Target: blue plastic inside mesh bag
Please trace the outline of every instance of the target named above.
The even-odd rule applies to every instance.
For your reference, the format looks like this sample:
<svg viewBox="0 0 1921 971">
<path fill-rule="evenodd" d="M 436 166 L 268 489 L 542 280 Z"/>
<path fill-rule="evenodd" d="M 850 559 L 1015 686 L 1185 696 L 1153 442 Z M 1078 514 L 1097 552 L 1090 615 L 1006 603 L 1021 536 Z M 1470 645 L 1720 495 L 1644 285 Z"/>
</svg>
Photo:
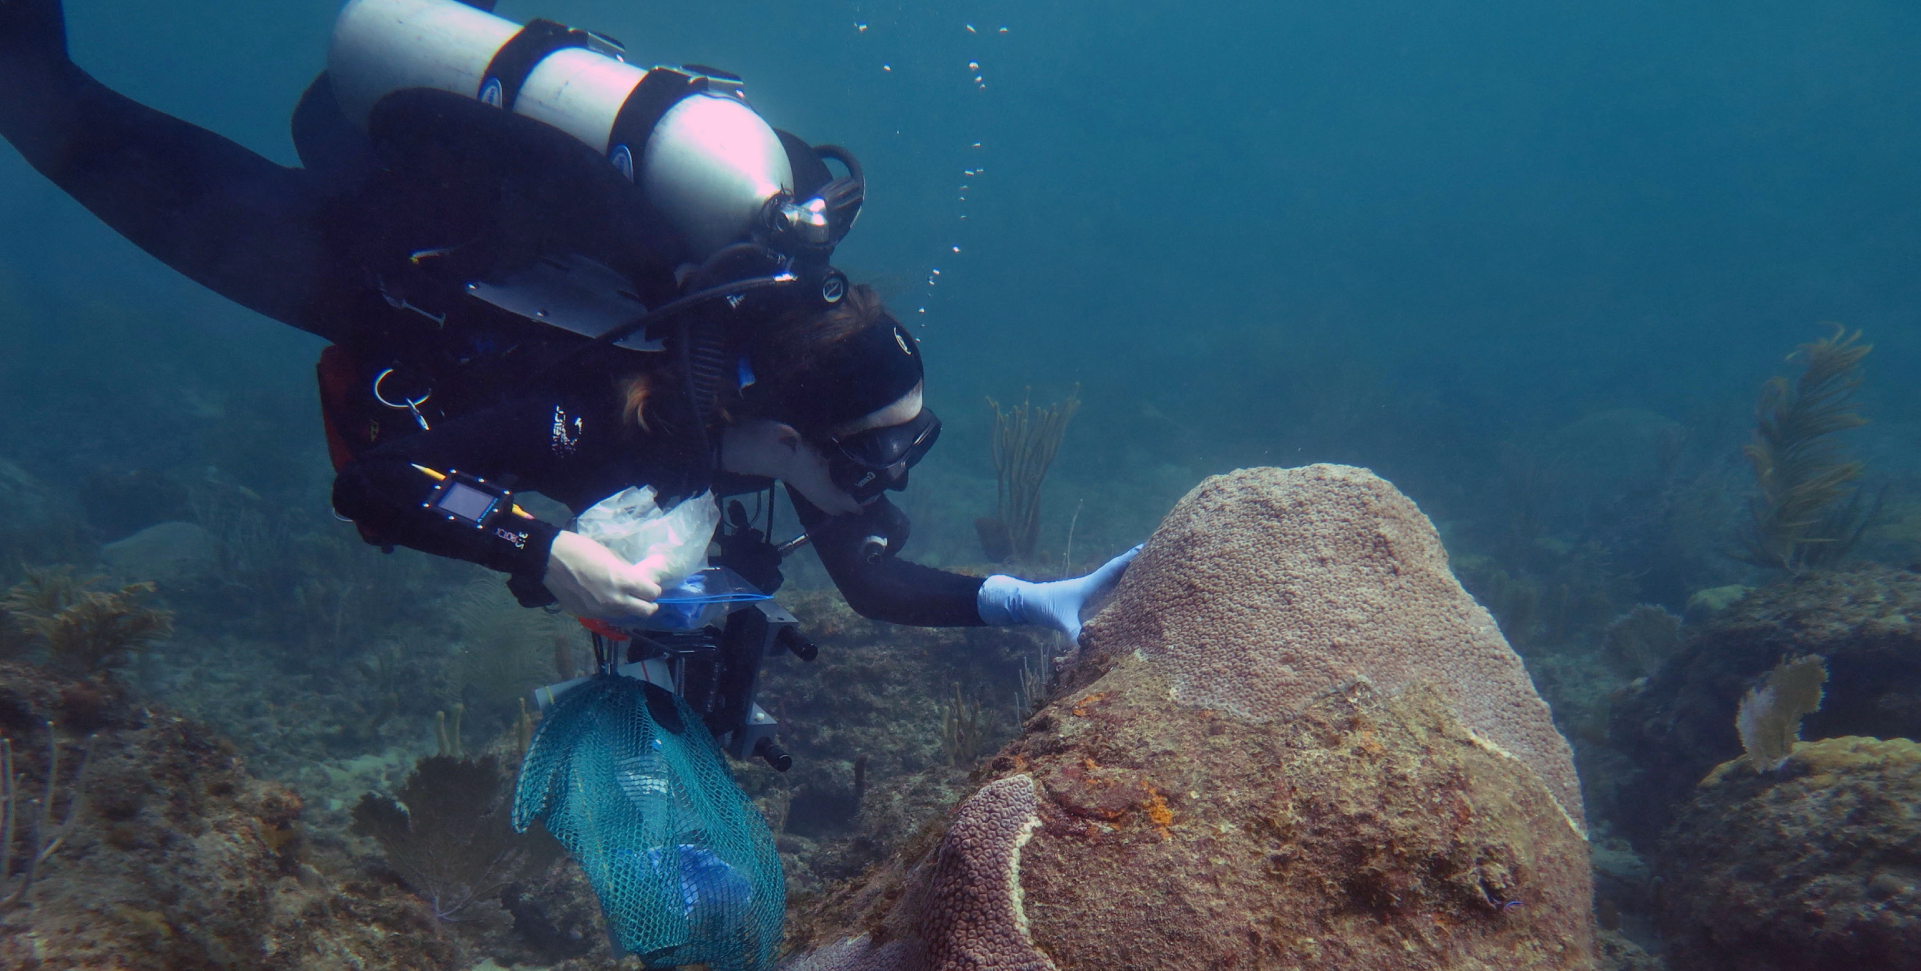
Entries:
<svg viewBox="0 0 1921 971">
<path fill-rule="evenodd" d="M 715 971 L 770 969 L 781 940 L 785 886 L 779 858 L 763 817 L 734 782 L 719 747 L 698 716 L 671 692 L 634 679 L 603 673 L 563 695 L 543 719 L 524 760 L 515 798 L 513 823 L 522 832 L 537 819 L 576 857 L 598 897 L 615 950 L 640 956 L 647 968 L 706 962 Z"/>
</svg>

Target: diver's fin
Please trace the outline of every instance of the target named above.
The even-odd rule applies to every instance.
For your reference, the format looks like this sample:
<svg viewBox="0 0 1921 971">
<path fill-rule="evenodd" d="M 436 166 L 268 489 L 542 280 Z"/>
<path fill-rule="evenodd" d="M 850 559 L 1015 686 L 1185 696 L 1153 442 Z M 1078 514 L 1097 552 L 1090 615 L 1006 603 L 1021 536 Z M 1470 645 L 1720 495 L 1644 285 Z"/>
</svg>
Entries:
<svg viewBox="0 0 1921 971">
<path fill-rule="evenodd" d="M 27 55 L 67 60 L 67 45 L 62 0 L 0 0 L 0 57 Z"/>
</svg>

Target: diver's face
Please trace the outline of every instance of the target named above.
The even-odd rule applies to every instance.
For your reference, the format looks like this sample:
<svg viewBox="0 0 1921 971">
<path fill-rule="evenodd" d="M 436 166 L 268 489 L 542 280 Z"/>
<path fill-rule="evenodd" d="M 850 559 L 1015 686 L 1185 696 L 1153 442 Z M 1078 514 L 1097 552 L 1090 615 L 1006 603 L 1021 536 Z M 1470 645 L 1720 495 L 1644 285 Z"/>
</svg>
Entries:
<svg viewBox="0 0 1921 971">
<path fill-rule="evenodd" d="M 858 420 L 836 428 L 819 448 L 828 463 L 829 477 L 836 487 L 862 506 L 871 504 L 885 492 L 905 489 L 910 468 L 919 462 L 937 440 L 941 426 L 938 418 L 924 406 L 923 386 L 918 384 L 902 398 Z"/>
<path fill-rule="evenodd" d="M 839 433 L 822 440 L 809 439 L 791 425 L 761 418 L 729 426 L 722 439 L 722 466 L 731 472 L 781 479 L 815 506 L 832 515 L 852 515 L 877 499 L 887 489 L 905 486 L 907 468 L 919 459 L 938 433 L 939 423 L 922 405 L 922 392 L 918 386 L 902 398 L 862 418 L 834 429 Z"/>
<path fill-rule="evenodd" d="M 850 437 L 869 430 L 901 425 L 917 417 L 924 407 L 924 382 L 920 382 L 896 401 L 866 416 L 833 429 L 831 435 L 836 439 Z"/>
</svg>

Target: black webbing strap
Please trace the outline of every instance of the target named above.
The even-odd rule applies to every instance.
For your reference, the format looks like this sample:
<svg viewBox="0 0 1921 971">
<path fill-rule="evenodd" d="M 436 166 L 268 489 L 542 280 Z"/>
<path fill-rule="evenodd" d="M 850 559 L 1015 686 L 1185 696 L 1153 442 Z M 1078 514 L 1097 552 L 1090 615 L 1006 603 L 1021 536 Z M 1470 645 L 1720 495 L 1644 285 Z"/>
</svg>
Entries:
<svg viewBox="0 0 1921 971">
<path fill-rule="evenodd" d="M 477 98 L 511 112 L 527 78 L 544 58 L 561 49 L 590 47 L 591 34 L 545 19 L 534 19 L 526 24 L 520 31 L 497 51 L 487 67 Z"/>
<path fill-rule="evenodd" d="M 626 100 L 618 114 L 610 132 L 610 152 L 617 155 L 623 146 L 630 155 L 630 166 L 626 170 L 631 178 L 638 169 L 643 158 L 647 142 L 659 121 L 675 104 L 690 96 L 708 89 L 708 76 L 658 66 L 648 71 Z"/>
</svg>

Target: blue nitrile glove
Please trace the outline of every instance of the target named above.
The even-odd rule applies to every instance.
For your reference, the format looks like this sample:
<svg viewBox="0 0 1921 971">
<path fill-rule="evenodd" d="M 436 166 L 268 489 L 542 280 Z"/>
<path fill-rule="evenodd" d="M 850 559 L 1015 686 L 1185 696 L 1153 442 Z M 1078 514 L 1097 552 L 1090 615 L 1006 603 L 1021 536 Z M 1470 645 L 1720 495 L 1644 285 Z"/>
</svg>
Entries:
<svg viewBox="0 0 1921 971">
<path fill-rule="evenodd" d="M 1111 560 L 1093 573 L 1077 578 L 1045 582 L 1031 582 L 1004 575 L 987 577 L 978 594 L 977 607 L 982 620 L 990 626 L 1034 625 L 1061 631 L 1077 641 L 1082 628 L 1080 613 L 1086 603 L 1112 589 L 1142 547 L 1136 546 Z"/>
</svg>

